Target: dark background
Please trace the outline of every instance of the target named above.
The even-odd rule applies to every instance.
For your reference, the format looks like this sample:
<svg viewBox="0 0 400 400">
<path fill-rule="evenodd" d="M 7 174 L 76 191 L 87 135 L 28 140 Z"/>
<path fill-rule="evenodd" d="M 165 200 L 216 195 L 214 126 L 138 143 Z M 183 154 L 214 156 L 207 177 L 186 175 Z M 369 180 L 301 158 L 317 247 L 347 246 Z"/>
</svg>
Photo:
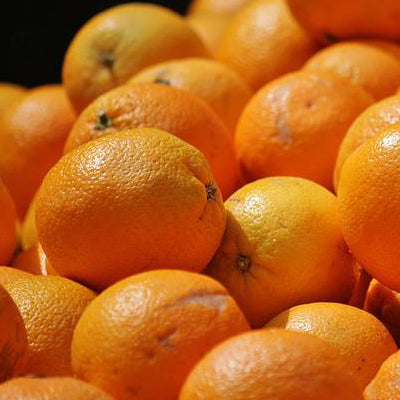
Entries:
<svg viewBox="0 0 400 400">
<path fill-rule="evenodd" d="M 20 84 L 30 87 L 48 83 L 59 82 L 61 78 L 61 69 L 63 58 L 69 43 L 79 28 L 89 19 L 97 13 L 112 6 L 133 1 L 122 1 L 82 0 L 78 1 L 70 0 L 53 0 L 49 2 L 38 0 L 23 1 L 19 0 L 12 0 L 7 2 L 2 2 L 0 29 L 1 40 L 0 61 L 0 81 L 6 81 Z M 153 1 L 141 0 L 145 2 L 163 5 L 173 9 L 181 13 L 185 12 L 190 1 L 182 0 L 171 1 L 165 0 Z"/>
</svg>

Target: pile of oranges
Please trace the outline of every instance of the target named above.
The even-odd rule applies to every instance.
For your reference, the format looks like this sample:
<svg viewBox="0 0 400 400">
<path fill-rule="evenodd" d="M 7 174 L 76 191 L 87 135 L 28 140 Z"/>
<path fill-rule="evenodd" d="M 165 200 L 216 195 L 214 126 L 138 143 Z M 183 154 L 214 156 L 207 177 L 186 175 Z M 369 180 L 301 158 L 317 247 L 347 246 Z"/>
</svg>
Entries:
<svg viewBox="0 0 400 400">
<path fill-rule="evenodd" d="M 73 38 L 63 62 L 62 83 L 29 89 L 5 83 L 0 86 L 0 400 L 400 400 L 400 166 L 400 43 L 400 0 L 194 0 L 184 18 L 161 6 L 135 2 L 110 8 L 90 19 Z"/>
</svg>

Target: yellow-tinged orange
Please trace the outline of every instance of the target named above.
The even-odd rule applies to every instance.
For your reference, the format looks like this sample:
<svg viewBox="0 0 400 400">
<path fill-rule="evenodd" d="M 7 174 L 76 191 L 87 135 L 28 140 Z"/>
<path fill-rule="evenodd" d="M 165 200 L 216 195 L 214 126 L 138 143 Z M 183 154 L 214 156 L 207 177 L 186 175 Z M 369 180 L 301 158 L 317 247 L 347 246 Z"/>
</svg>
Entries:
<svg viewBox="0 0 400 400">
<path fill-rule="evenodd" d="M 375 376 L 384 360 L 397 351 L 397 347 L 394 340 L 389 332 L 379 320 L 367 312 L 348 305 L 335 303 L 310 303 L 296 306 L 284 311 L 267 324 L 265 328 L 283 328 L 288 330 L 309 333 L 327 341 L 334 346 L 346 361 L 347 368 L 351 370 L 358 381 L 363 390 Z"/>
<path fill-rule="evenodd" d="M 269 329 L 253 331 L 236 336 L 215 347 L 194 368 L 187 379 L 180 394 L 179 400 L 295 400 L 363 400 L 362 392 L 343 359 L 332 345 L 322 340 L 303 333 L 286 331 L 281 329 Z"/>
<path fill-rule="evenodd" d="M 157 82 L 188 91 L 198 96 L 212 107 L 233 134 L 240 115 L 243 109 L 252 96 L 252 93 L 247 85 L 238 74 L 223 64 L 216 61 L 198 58 L 190 58 L 181 60 L 173 61 L 157 64 L 142 71 L 131 79 L 128 83 L 151 82 Z"/>
<path fill-rule="evenodd" d="M 338 188 L 338 201 L 339 217 L 344 237 L 354 256 L 367 272 L 383 284 L 395 290 L 400 292 L 400 248 L 398 244 L 398 235 L 400 223 L 400 129 L 391 128 L 376 137 L 371 139 L 357 150 L 347 159 L 342 168 Z"/>
<path fill-rule="evenodd" d="M 139 274 L 123 280 L 112 286 L 99 295 L 85 311 L 76 328 L 72 344 L 72 360 L 74 373 L 79 377 L 105 390 L 120 400 L 153 400 L 159 398 L 166 400 L 177 400 L 180 389 L 188 373 L 204 354 L 217 344 L 231 336 L 249 330 L 248 323 L 236 303 L 224 287 L 212 279 L 203 275 L 174 270 L 159 270 Z"/>
<path fill-rule="evenodd" d="M 317 49 L 316 44 L 300 26 L 293 17 L 284 0 L 255 0 L 237 14 L 223 36 L 216 58 L 225 63 L 240 74 L 247 83 L 255 90 L 286 73 L 299 69 Z"/>
<path fill-rule="evenodd" d="M 95 298 L 94 292 L 77 283 L 58 276 L 39 276 L 29 275 L 25 278 L 18 278 L 5 284 L 6 289 L 13 299 L 21 314 L 26 328 L 28 340 L 27 361 L 24 370 L 26 374 L 49 376 L 72 375 L 71 362 L 71 344 L 73 332 L 78 321 L 87 305 Z"/>
<path fill-rule="evenodd" d="M 116 6 L 108 9 L 96 15 L 85 24 L 75 36 L 69 47 L 64 60 L 63 69 L 63 81 L 72 103 L 77 111 L 81 111 L 98 96 L 107 91 L 126 82 L 133 74 L 150 65 L 172 59 L 199 56 L 208 56 L 208 52 L 201 40 L 181 16 L 166 8 L 156 5 L 140 3 L 130 3 Z"/>
<path fill-rule="evenodd" d="M 22 87 L 22 86 L 9 83 L 5 82 L 0 82 L 0 116 L 7 107 L 15 101 L 17 101 L 24 97 L 27 92 L 26 88 Z"/>
<path fill-rule="evenodd" d="M 193 0 L 189 7 L 189 15 L 204 13 L 221 15 L 228 16 L 232 15 L 236 13 L 248 3 L 253 0 Z"/>
<path fill-rule="evenodd" d="M 256 181 L 243 187 L 227 200 L 225 204 L 227 211 L 227 227 L 221 245 L 205 271 L 223 284 L 239 304 L 251 324 L 256 327 L 261 327 L 280 312 L 294 305 L 316 301 L 330 301 L 347 302 L 350 298 L 354 282 L 352 259 L 344 242 L 337 217 L 337 206 L 335 196 L 324 188 L 310 181 L 299 178 L 287 177 L 274 177 Z"/>
<path fill-rule="evenodd" d="M 51 264 L 60 275 L 86 283 L 91 287 L 104 288 L 127 276 L 150 269 L 175 268 L 199 272 L 208 264 L 219 245 L 224 232 L 226 215 L 220 191 L 214 180 L 210 166 L 201 152 L 178 138 L 157 129 L 139 128 L 108 135 L 85 144 L 64 156 L 47 175 L 40 189 L 36 203 L 36 223 L 41 244 Z"/>
<path fill-rule="evenodd" d="M 14 267 L 2 266 L 0 266 L 0 285 L 5 285 L 18 279 L 23 279 L 28 278 L 31 274 L 27 272 Z"/>
</svg>

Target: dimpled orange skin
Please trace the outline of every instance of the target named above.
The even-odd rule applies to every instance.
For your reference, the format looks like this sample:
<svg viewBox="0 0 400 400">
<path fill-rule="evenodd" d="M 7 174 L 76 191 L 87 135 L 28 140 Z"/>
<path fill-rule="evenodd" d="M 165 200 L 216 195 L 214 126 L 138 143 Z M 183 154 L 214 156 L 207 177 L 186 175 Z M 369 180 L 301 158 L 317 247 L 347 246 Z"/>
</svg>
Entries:
<svg viewBox="0 0 400 400">
<path fill-rule="evenodd" d="M 75 36 L 69 47 L 64 60 L 62 75 L 65 86 L 72 103 L 77 111 L 81 111 L 98 96 L 107 91 L 126 82 L 133 74 L 150 65 L 171 59 L 199 56 L 207 57 L 209 54 L 201 40 L 190 27 L 181 16 L 161 6 L 139 3 L 131 3 L 113 7 L 98 14 L 88 21 Z"/>
<path fill-rule="evenodd" d="M 314 335 L 331 343 L 346 360 L 347 368 L 353 372 L 363 390 L 376 374 L 384 360 L 397 351 L 397 347 L 393 338 L 383 324 L 371 314 L 352 306 L 334 303 L 313 303 L 293 307 L 283 312 L 267 324 L 265 328 L 282 328 L 292 331 L 303 332 Z"/>
<path fill-rule="evenodd" d="M 237 126 L 235 143 L 238 159 L 245 178 L 250 181 L 268 176 L 281 175 L 298 176 L 312 180 L 330 189 L 333 185 L 332 180 L 333 171 L 339 146 L 349 127 L 358 115 L 374 102 L 372 97 L 362 89 L 344 80 L 326 73 L 305 71 L 299 71 L 284 76 L 265 86 L 253 97 L 244 110 Z"/>
<path fill-rule="evenodd" d="M 31 274 L 25 271 L 23 271 L 14 267 L 2 266 L 0 266 L 0 285 L 5 285 L 18 279 L 24 279 L 28 278 Z"/>
<path fill-rule="evenodd" d="M 182 389 L 179 400 L 306 400 L 363 400 L 362 392 L 337 351 L 328 343 L 322 340 L 303 333 L 286 331 L 282 329 L 270 329 L 266 330 L 258 330 L 236 336 L 223 342 L 208 353 L 194 368 L 187 379 Z"/>
<path fill-rule="evenodd" d="M 1 328 L 0 333 L 0 382 L 2 382 L 21 372 L 24 366 L 26 352 L 27 350 L 27 339 L 26 332 L 22 318 L 17 307 L 10 296 L 4 288 L 0 284 L 0 324 Z"/>
<path fill-rule="evenodd" d="M 104 291 L 87 309 L 80 320 L 75 331 L 72 346 L 72 359 L 74 372 L 78 377 L 99 387 L 121 400 L 151 400 L 162 397 L 163 400 L 175 400 L 187 375 L 199 359 L 214 346 L 229 337 L 251 329 L 236 303 L 224 287 L 212 279 L 203 275 L 174 270 L 158 270 L 135 275 L 119 282 Z"/>
<path fill-rule="evenodd" d="M 60 275 L 67 276 L 96 288 L 104 288 L 127 276 L 150 269 L 175 268 L 200 272 L 212 258 L 222 238 L 225 227 L 226 215 L 220 191 L 214 181 L 211 169 L 204 156 L 198 150 L 172 135 L 157 129 L 140 128 L 134 130 L 115 133 L 88 143 L 65 155 L 47 176 L 40 190 L 36 204 L 36 223 L 41 244 L 50 262 Z"/>
<path fill-rule="evenodd" d="M 400 400 L 400 373 L 399 369 L 400 357 L 400 350 L 387 359 L 382 365 L 378 373 L 366 389 L 364 393 L 365 400 Z"/>
<path fill-rule="evenodd" d="M 381 1 L 371 0 L 288 0 L 288 4 L 294 15 L 304 27 L 316 38 L 324 42 L 339 39 L 365 37 L 377 37 L 398 40 L 400 37 L 400 28 L 398 22 L 400 15 L 400 3 L 396 0 L 383 0 Z"/>
<path fill-rule="evenodd" d="M 9 193 L 0 178 L 0 216 L 1 214 L 0 223 L 0 264 L 5 264 L 9 263 L 13 255 L 16 245 L 16 237 L 17 215 L 14 203 Z"/>
<path fill-rule="evenodd" d="M 5 288 L 14 300 L 23 318 L 27 333 L 28 341 L 27 361 L 24 370 L 25 374 L 49 376 L 72 375 L 71 362 L 71 344 L 74 328 L 87 305 L 95 298 L 95 293 L 81 285 L 68 279 L 56 276 L 38 276 L 30 275 L 25 278 L 18 278 L 5 284 Z"/>
<path fill-rule="evenodd" d="M 189 14 L 198 14 L 202 13 L 215 14 L 221 15 L 228 16 L 232 15 L 238 12 L 244 6 L 252 0 L 198 0 L 193 0 L 190 5 L 189 10 Z"/>
<path fill-rule="evenodd" d="M 244 186 L 226 201 L 227 217 L 227 227 L 221 245 L 205 271 L 224 285 L 239 304 L 252 326 L 261 327 L 277 314 L 294 305 L 316 301 L 330 301 L 347 302 L 350 298 L 354 283 L 352 259 L 344 242 L 337 219 L 336 197 L 324 188 L 310 181 L 299 178 L 287 177 L 275 177 L 260 180 Z"/>
<path fill-rule="evenodd" d="M 367 108 L 364 112 L 360 114 L 350 127 L 341 144 L 336 161 L 334 175 L 334 183 L 336 190 L 339 182 L 342 167 L 347 158 L 359 147 L 373 137 L 379 134 L 384 130 L 392 126 L 394 130 L 400 127 L 400 96 L 392 96 L 374 104 Z"/>
<path fill-rule="evenodd" d="M 4 82 L 0 82 L 0 116 L 8 106 L 15 101 L 17 101 L 24 97 L 27 91 L 24 87 L 17 85 L 9 83 Z"/>
<path fill-rule="evenodd" d="M 8 189 L 16 204 L 19 217 L 23 218 L 30 203 L 44 176 L 54 163 L 61 157 L 65 141 L 76 117 L 68 100 L 64 90 L 60 85 L 46 85 L 32 90 L 19 101 L 12 104 L 4 113 L 0 119 L 0 175 Z"/>
<path fill-rule="evenodd" d="M 70 151 L 82 144 L 99 137 L 122 130 L 144 127 L 158 128 L 176 136 L 197 148 L 204 154 L 211 166 L 215 179 L 225 199 L 237 189 L 240 180 L 239 171 L 231 135 L 222 122 L 211 108 L 203 101 L 192 93 L 162 84 L 150 83 L 139 83 L 134 85 L 125 85 L 108 92 L 94 101 L 80 116 L 71 131 L 65 147 L 65 152 Z"/>
<path fill-rule="evenodd" d="M 365 310 L 373 315 L 381 321 L 391 333 L 397 344 L 400 345 L 400 294 L 379 283 L 377 280 L 373 279 L 370 284 L 367 293 L 364 305 L 364 310 Z"/>
<path fill-rule="evenodd" d="M 148 68 L 136 75 L 129 81 L 130 83 L 149 82 L 155 82 L 160 81 L 168 85 L 188 91 L 198 96 L 210 105 L 219 116 L 231 132 L 233 134 L 241 112 L 252 96 L 252 93 L 247 85 L 238 74 L 226 66 L 216 61 L 198 58 L 192 58 L 158 64 Z"/>
<path fill-rule="evenodd" d="M 284 0 L 259 0 L 253 2 L 236 15 L 223 37 L 216 58 L 238 72 L 247 83 L 255 90 L 286 73 L 299 69 L 318 48 L 312 40 L 293 18 Z"/>
<path fill-rule="evenodd" d="M 35 275 L 59 275 L 50 264 L 39 242 L 37 244 L 33 246 L 28 249 L 21 252 L 15 257 L 12 263 L 13 267 L 17 268 L 23 271 L 28 272 Z"/>
<path fill-rule="evenodd" d="M 99 389 L 86 383 L 71 377 L 59 377 L 47 378 L 23 377 L 10 380 L 0 386 L 0 400 L 8 400 L 12 399 L 25 400 L 113 400 L 113 398 Z"/>
<path fill-rule="evenodd" d="M 338 195 L 339 217 L 344 237 L 350 249 L 356 258 L 366 271 L 380 282 L 394 290 L 400 291 L 400 249 L 398 245 L 398 229 L 400 222 L 400 171 L 400 128 L 395 131 L 383 131 L 381 135 L 371 139 L 352 154 L 346 161 L 342 169 L 338 187 Z"/>
<path fill-rule="evenodd" d="M 380 100 L 394 94 L 400 84 L 400 61 L 395 57 L 384 50 L 364 42 L 355 42 L 348 42 L 338 43 L 321 50 L 308 60 L 304 67 L 305 70 L 314 71 L 323 71 L 330 72 L 347 79 L 356 84 L 361 86 L 371 94 L 376 100 Z"/>
</svg>

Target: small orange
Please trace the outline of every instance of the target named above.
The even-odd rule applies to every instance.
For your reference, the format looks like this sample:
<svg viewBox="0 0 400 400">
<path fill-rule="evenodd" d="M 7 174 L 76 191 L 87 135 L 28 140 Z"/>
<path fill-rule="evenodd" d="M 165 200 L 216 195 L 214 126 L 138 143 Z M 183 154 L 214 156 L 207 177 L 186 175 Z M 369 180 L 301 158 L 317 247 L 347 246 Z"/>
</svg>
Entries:
<svg viewBox="0 0 400 400">
<path fill-rule="evenodd" d="M 13 399 L 24 400 L 113 400 L 112 397 L 103 392 L 99 389 L 86 383 L 70 377 L 56 377 L 52 378 L 38 377 L 24 377 L 10 380 L 0 386 L 0 400 L 9 400 Z"/>
<path fill-rule="evenodd" d="M 23 86 L 15 85 L 10 83 L 0 82 L 0 116 L 10 104 L 21 99 L 25 96 L 27 92 L 26 88 L 22 87 Z"/>
<path fill-rule="evenodd" d="M 358 115 L 374 102 L 372 97 L 361 88 L 345 80 L 326 73 L 306 71 L 299 71 L 284 76 L 268 84 L 257 93 L 247 105 L 239 121 L 236 133 L 236 148 L 239 161 L 245 178 L 250 181 L 268 176 L 282 175 L 297 176 L 310 179 L 328 188 L 333 188 L 332 176 L 339 146 L 349 127 Z"/>
<path fill-rule="evenodd" d="M 184 385 L 180 395 L 179 400 L 316 400 L 363 400 L 362 392 L 348 369 L 344 361 L 333 347 L 327 342 L 303 333 L 286 331 L 281 329 L 270 329 L 254 331 L 242 334 L 229 339 L 217 346 L 200 361 L 191 372 Z"/>
<path fill-rule="evenodd" d="M 28 278 L 31 274 L 27 272 L 21 270 L 14 267 L 0 266 L 0 285 L 5 285 L 18 279 L 23 279 Z"/>
<path fill-rule="evenodd" d="M 396 0 L 306 0 L 288 0 L 288 3 L 294 15 L 309 32 L 316 38 L 324 42 L 328 42 L 339 39 L 365 37 L 377 37 L 398 40 L 400 37 L 400 28 L 398 22 L 400 15 L 400 3 Z"/>
<path fill-rule="evenodd" d="M 300 27 L 291 14 L 284 0 L 255 0 L 237 14 L 223 36 L 216 58 L 238 72 L 247 83 L 255 90 L 282 75 L 300 68 L 316 50 L 317 46 L 304 30 Z"/>
<path fill-rule="evenodd" d="M 238 166 L 235 155 L 233 141 L 228 130 L 212 109 L 203 101 L 192 93 L 162 84 L 152 83 L 137 83 L 139 84 L 121 86 L 99 97 L 81 114 L 71 131 L 64 150 L 67 152 L 93 139 L 122 130 L 144 127 L 158 128 L 174 135 L 196 147 L 202 152 L 210 163 L 215 179 L 223 194 L 224 198 L 228 197 L 238 186 L 239 179 Z"/>
<path fill-rule="evenodd" d="M 1 214 L 0 223 L 0 264 L 7 264 L 11 259 L 13 255 L 14 251 L 16 247 L 16 239 L 17 235 L 16 231 L 17 223 L 17 216 L 15 206 L 13 200 L 0 178 L 0 216 Z"/>
<path fill-rule="evenodd" d="M 72 103 L 77 111 L 81 111 L 98 96 L 107 91 L 122 84 L 140 70 L 153 64 L 172 59 L 199 56 L 207 56 L 208 52 L 201 40 L 181 16 L 166 8 L 150 4 L 136 3 L 130 3 L 113 7 L 100 13 L 87 22 L 76 35 L 69 47 L 64 60 L 63 69 L 63 81 Z"/>
<path fill-rule="evenodd" d="M 400 224 L 400 129 L 389 129 L 358 148 L 344 163 L 341 173 L 338 188 L 338 201 L 340 222 L 345 239 L 355 257 L 367 272 L 383 284 L 395 290 L 400 292 L 400 249 L 398 243 L 398 228 Z"/>
<path fill-rule="evenodd" d="M 71 363 L 71 343 L 74 328 L 87 305 L 94 299 L 95 295 L 92 291 L 77 283 L 58 276 L 39 276 L 29 275 L 25 278 L 18 278 L 4 285 L 16 304 L 23 318 L 27 332 L 28 342 L 27 361 L 24 373 L 48 376 L 67 375 L 72 374 Z"/>
<path fill-rule="evenodd" d="M 314 71 L 324 71 L 332 73 L 347 79 L 367 90 L 376 100 L 380 100 L 395 93 L 400 84 L 400 60 L 392 55 L 388 52 L 376 46 L 363 42 L 352 41 L 339 43 L 328 47 L 320 51 L 310 58 L 304 67 L 305 70 Z"/>
<path fill-rule="evenodd" d="M 338 184 L 342 167 L 347 158 L 360 146 L 371 138 L 382 132 L 383 130 L 393 126 L 393 129 L 400 128 L 400 96 L 393 96 L 372 105 L 363 112 L 358 117 L 353 123 L 346 134 L 341 144 L 336 162 L 334 174 L 334 183 L 336 189 Z"/>
<path fill-rule="evenodd" d="M 239 11 L 244 6 L 252 0 L 193 0 L 190 5 L 189 10 L 189 15 L 195 14 L 199 14 L 204 13 L 221 15 L 228 16 L 232 15 Z"/>
<path fill-rule="evenodd" d="M 261 327 L 277 314 L 294 305 L 316 301 L 329 301 L 348 302 L 354 283 L 352 259 L 344 242 L 337 218 L 336 198 L 326 189 L 310 181 L 299 178 L 287 177 L 274 177 L 260 180 L 244 186 L 227 200 L 225 204 L 227 211 L 227 226 L 221 245 L 205 271 L 223 284 L 239 304 L 252 326 Z"/>
<path fill-rule="evenodd" d="M 21 252 L 16 256 L 12 263 L 13 267 L 17 268 L 23 271 L 28 272 L 35 275 L 58 275 L 58 274 L 51 265 L 48 260 L 40 244 L 38 243 L 28 249 Z"/>
<path fill-rule="evenodd" d="M 400 350 L 387 359 L 382 365 L 376 376 L 365 390 L 364 394 L 365 400 L 400 400 L 400 372 L 399 368 L 400 360 Z"/>
<path fill-rule="evenodd" d="M 212 107 L 233 134 L 235 129 L 238 119 L 244 107 L 250 99 L 253 94 L 238 74 L 226 66 L 216 61 L 197 58 L 187 59 L 167 62 L 155 65 L 142 71 L 131 79 L 129 83 L 148 82 L 159 82 L 171 86 L 186 90 L 198 96 Z"/>
<path fill-rule="evenodd" d="M 327 341 L 334 346 L 346 361 L 347 368 L 353 372 L 363 390 L 374 377 L 385 359 L 397 351 L 397 347 L 390 333 L 380 321 L 370 314 L 355 307 L 343 304 L 331 303 L 313 303 L 300 305 L 291 308 L 283 312 L 267 324 L 265 328 L 282 328 L 292 331 L 309 333 Z"/>
<path fill-rule="evenodd" d="M 69 277 L 97 288 L 104 288 L 127 276 L 150 269 L 177 268 L 199 272 L 207 265 L 218 247 L 224 232 L 226 215 L 220 191 L 215 183 L 210 167 L 201 152 L 174 136 L 157 129 L 139 128 L 134 130 L 115 133 L 90 142 L 65 155 L 47 175 L 39 192 L 36 204 L 36 223 L 41 244 L 51 264 L 60 275 Z"/>
<path fill-rule="evenodd" d="M 20 373 L 24 365 L 27 348 L 27 336 L 23 321 L 17 307 L 12 299 L 5 289 L 0 285 L 0 363 L 0 383 Z"/>
<path fill-rule="evenodd" d="M 0 175 L 8 189 L 16 204 L 18 215 L 22 219 L 32 199 L 44 176 L 54 163 L 61 157 L 65 141 L 75 119 L 75 115 L 68 100 L 64 90 L 60 85 L 46 85 L 29 91 L 27 95 L 7 108 L 0 119 Z"/>
<path fill-rule="evenodd" d="M 249 326 L 238 306 L 222 285 L 208 277 L 183 271 L 159 270 L 139 274 L 121 281 L 107 289 L 96 298 L 83 314 L 75 330 L 72 346 L 72 359 L 74 373 L 79 377 L 101 388 L 121 400 L 135 399 L 152 400 L 159 398 L 166 400 L 176 400 L 185 378 L 197 361 L 215 345 L 233 335 L 249 330 Z"/>
</svg>

